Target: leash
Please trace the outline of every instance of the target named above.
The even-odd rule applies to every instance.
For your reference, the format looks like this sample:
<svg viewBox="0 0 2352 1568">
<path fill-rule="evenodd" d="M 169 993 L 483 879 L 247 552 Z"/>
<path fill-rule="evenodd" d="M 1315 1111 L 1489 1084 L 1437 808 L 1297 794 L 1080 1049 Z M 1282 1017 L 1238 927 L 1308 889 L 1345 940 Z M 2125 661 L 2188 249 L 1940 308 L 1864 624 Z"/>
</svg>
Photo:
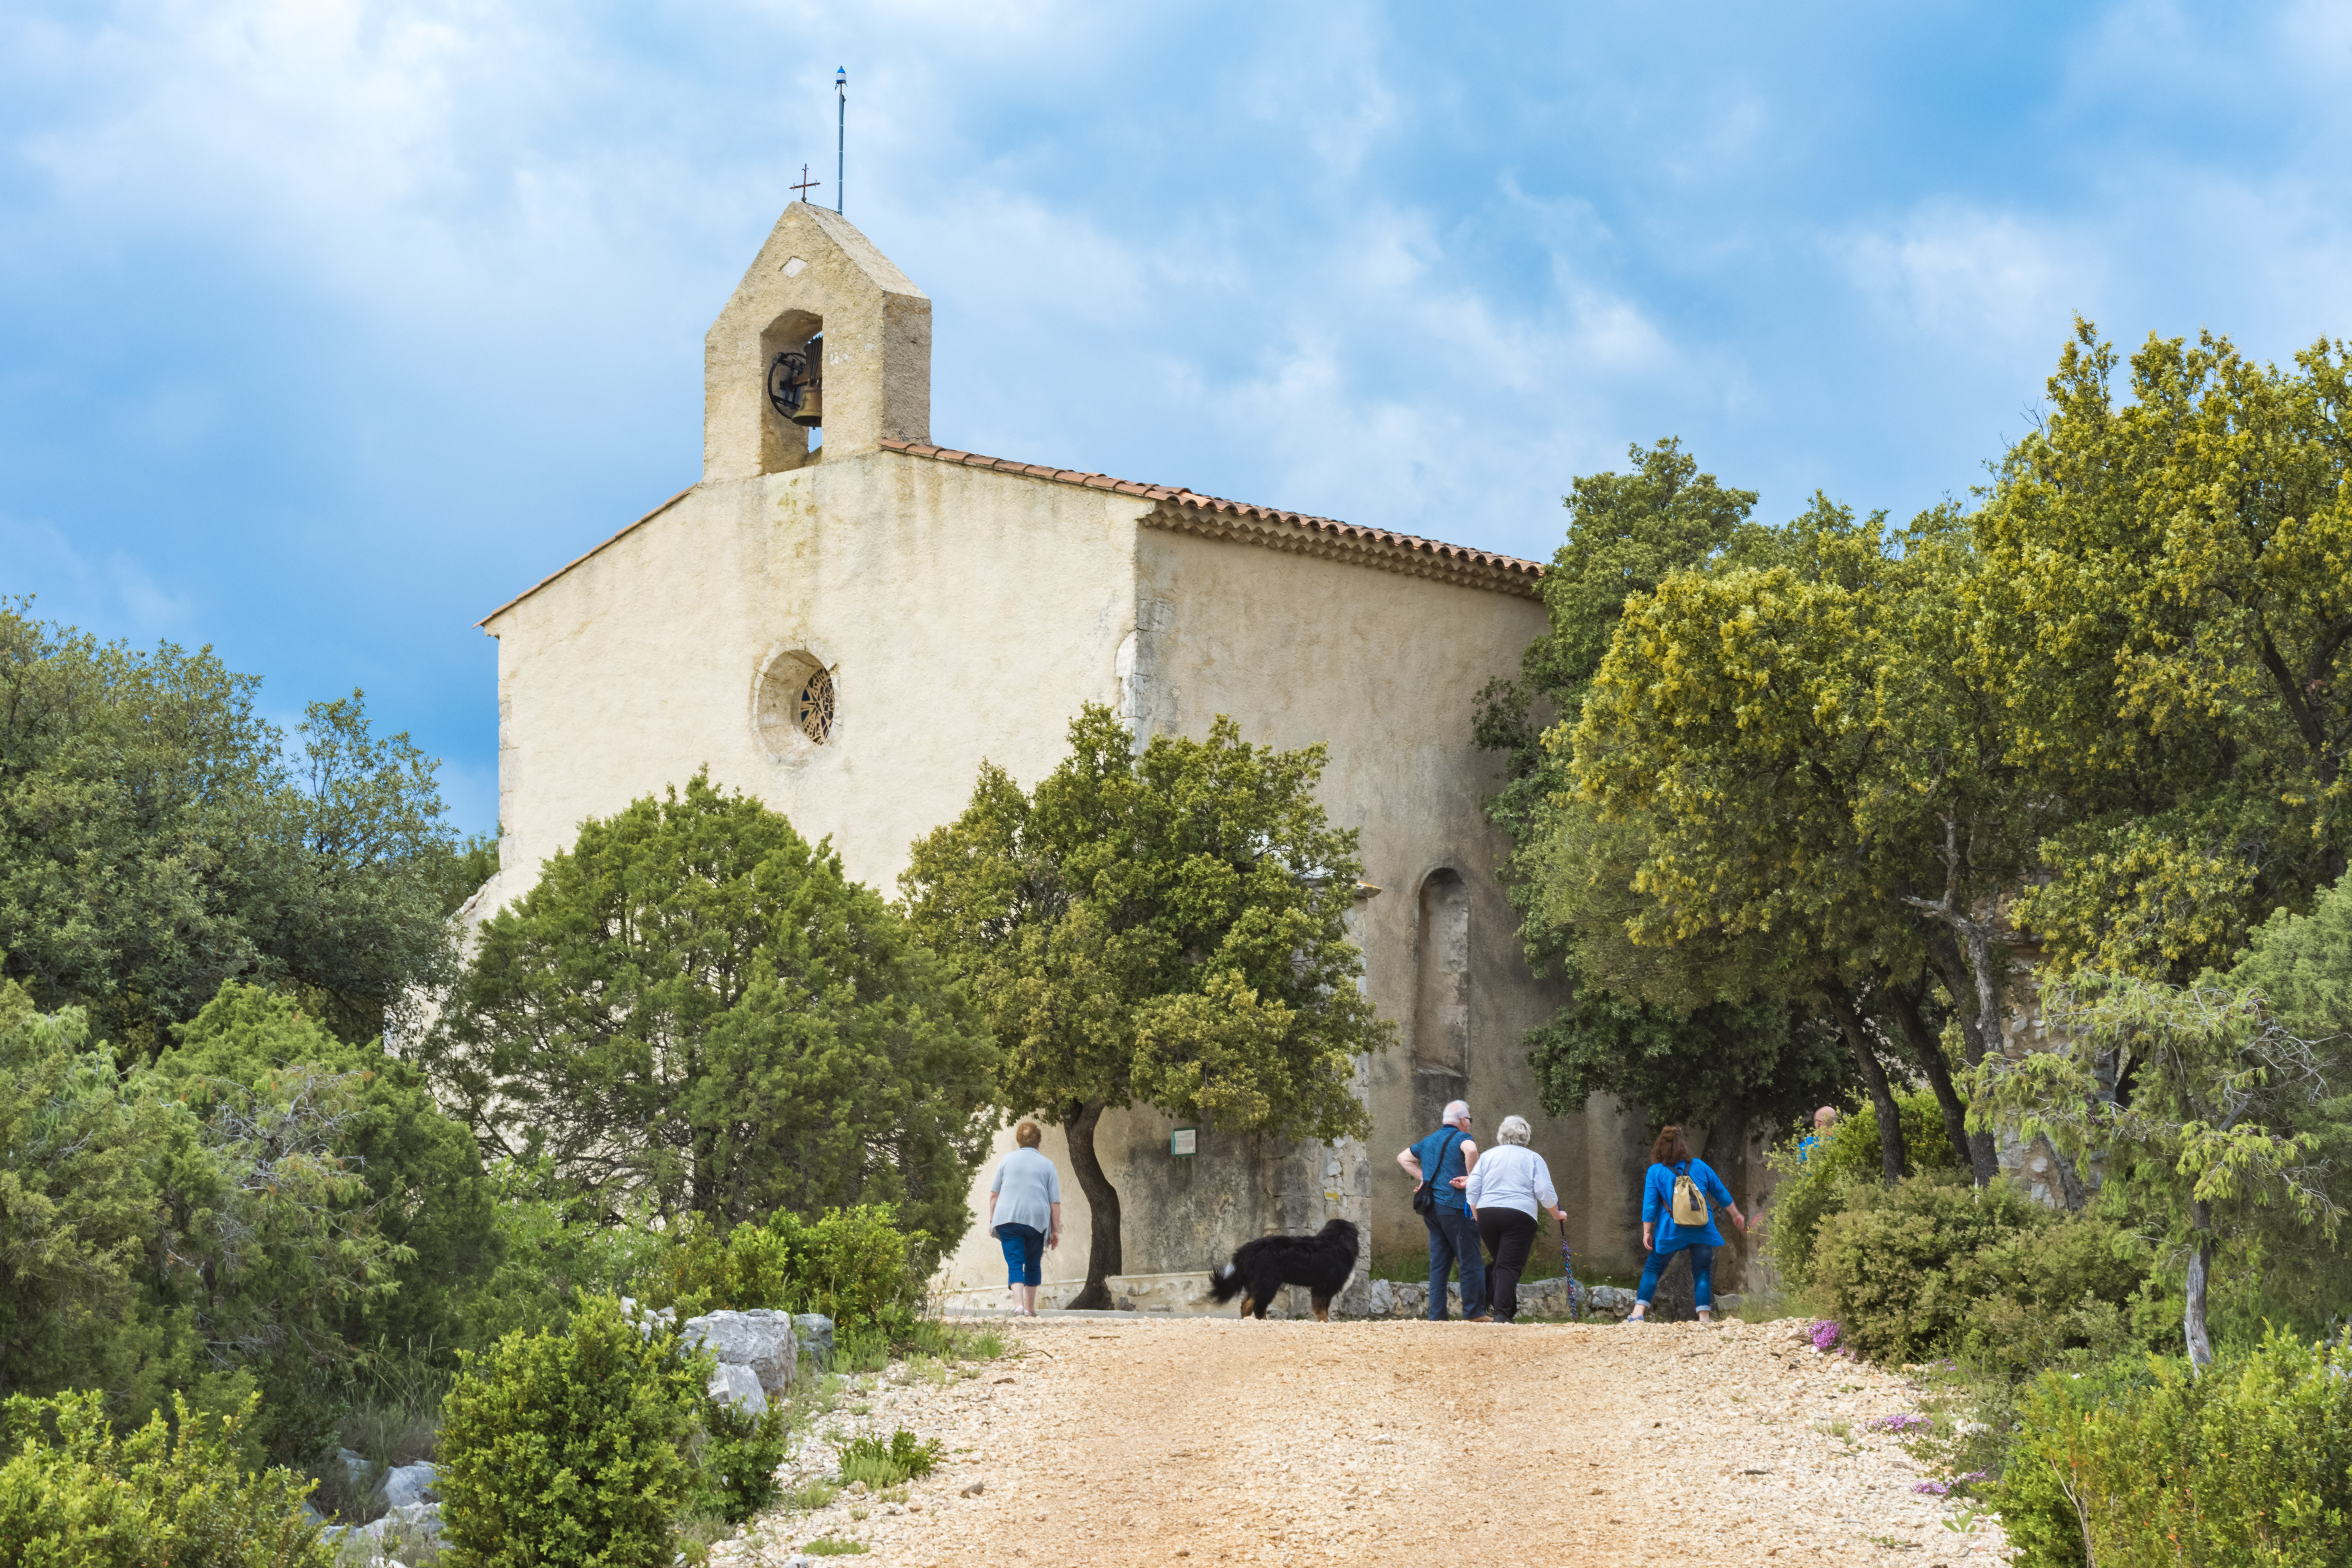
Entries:
<svg viewBox="0 0 2352 1568">
<path fill-rule="evenodd" d="M 1566 1234 L 1564 1220 L 1559 1222 L 1568 1306 L 1571 1321 L 1581 1321 L 1580 1291 L 1573 1273 L 1572 1256 Z"/>
</svg>

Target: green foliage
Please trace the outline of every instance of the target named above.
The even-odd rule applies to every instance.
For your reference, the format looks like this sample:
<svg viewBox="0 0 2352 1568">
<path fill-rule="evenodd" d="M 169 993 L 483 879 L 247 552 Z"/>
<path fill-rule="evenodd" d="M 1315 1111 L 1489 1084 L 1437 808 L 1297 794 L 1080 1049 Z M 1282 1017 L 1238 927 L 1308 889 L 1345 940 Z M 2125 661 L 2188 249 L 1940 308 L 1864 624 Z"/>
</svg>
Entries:
<svg viewBox="0 0 2352 1568">
<path fill-rule="evenodd" d="M 635 1294 L 654 1274 L 668 1244 L 641 1208 L 625 1204 L 616 1216 L 603 1204 L 589 1202 L 559 1176 L 551 1160 L 523 1161 L 503 1158 L 491 1161 L 486 1173 L 493 1197 L 497 1263 L 463 1298 L 461 1342 L 483 1350 L 510 1333 L 562 1330 L 578 1301 L 601 1294 Z"/>
<path fill-rule="evenodd" d="M 1528 1054 L 1544 1110 L 1557 1118 L 1576 1115 L 1592 1094 L 1610 1094 L 1642 1105 L 1652 1121 L 1714 1122 L 1727 1114 L 1780 1123 L 1847 1093 L 1853 1071 L 1839 1041 L 1804 1009 L 1774 998 L 1708 1003 L 1686 1011 L 1591 985 L 1580 988 L 1550 1019 L 1527 1036 Z"/>
<path fill-rule="evenodd" d="M 335 1327 L 348 1343 L 452 1344 L 461 1334 L 458 1308 L 463 1293 L 491 1267 L 497 1244 L 492 1189 L 470 1133 L 441 1111 L 418 1068 L 375 1047 L 345 1045 L 310 1017 L 289 997 L 231 981 L 190 1023 L 174 1030 L 179 1044 L 158 1058 L 157 1074 L 180 1097 L 200 1109 L 216 1107 L 229 1085 L 250 1090 L 289 1084 L 289 1074 L 303 1068 L 338 1077 L 348 1100 L 332 1138 L 331 1155 L 356 1177 L 348 1203 L 394 1258 L 394 1291 L 366 1294 L 354 1300 Z"/>
<path fill-rule="evenodd" d="M 818 1537 L 806 1542 L 802 1548 L 803 1552 L 811 1556 L 827 1556 L 865 1554 L 869 1549 L 866 1544 L 846 1539 L 829 1537 Z"/>
<path fill-rule="evenodd" d="M 984 764 L 971 804 L 958 820 L 918 843 L 900 885 L 916 926 L 965 973 L 1003 1048 L 999 1099 L 1062 1121 L 1082 1104 L 1126 1106 L 1140 1099 L 1181 1118 L 1207 1120 L 1229 1130 L 1328 1139 L 1366 1131 L 1364 1110 L 1349 1090 L 1357 1057 L 1383 1046 L 1391 1033 L 1357 987 L 1362 963 L 1343 931 L 1360 871 L 1354 831 L 1333 831 L 1313 793 L 1325 759 L 1321 747 L 1286 753 L 1243 742 L 1232 720 L 1219 718 L 1205 742 L 1160 735 L 1140 750 L 1109 709 L 1090 705 L 1070 725 L 1071 755 L 1028 795 L 994 764 Z"/>
<path fill-rule="evenodd" d="M 438 1484 L 444 1501 L 446 1560 L 454 1568 L 671 1568 L 678 1520 L 708 1495 L 691 1458 L 704 1406 L 709 1360 L 683 1352 L 674 1333 L 639 1331 L 611 1297 L 583 1302 L 561 1333 L 511 1333 L 484 1352 L 470 1354 L 445 1405 Z"/>
<path fill-rule="evenodd" d="M 703 1507 L 730 1524 L 740 1524 L 773 1503 L 781 1493 L 775 1473 L 790 1449 L 786 1409 L 780 1400 L 757 1415 L 734 1405 L 705 1396 L 700 1411 L 701 1435 L 696 1456 L 701 1479 Z"/>
<path fill-rule="evenodd" d="M 328 1568 L 334 1556 L 300 1509 L 308 1487 L 282 1469 L 257 1474 L 241 1468 L 239 1426 L 252 1415 L 216 1418 L 177 1404 L 173 1424 L 158 1413 L 127 1439 L 116 1439 L 102 1412 L 102 1397 L 93 1390 L 38 1401 L 19 1394 L 0 1406 L 0 1562 L 22 1568 Z"/>
<path fill-rule="evenodd" d="M 897 1229 L 895 1210 L 886 1205 L 828 1211 L 814 1219 L 780 1210 L 761 1224 L 738 1226 L 721 1235 L 716 1227 L 698 1227 L 661 1257 L 657 1273 L 645 1285 L 649 1305 L 676 1307 L 681 1320 L 712 1310 L 770 1308 L 825 1314 L 842 1330 L 873 1329 L 897 1342 L 911 1332 L 921 1305 L 931 1247 L 927 1237 Z"/>
<path fill-rule="evenodd" d="M 118 1414 L 142 1416 L 190 1374 L 194 1334 L 186 1313 L 165 1310 L 152 1290 L 152 1250 L 158 1239 L 156 1168 L 191 1156 L 199 1138 L 194 1117 L 121 1075 L 109 1050 L 92 1046 L 82 1009 L 38 1014 L 22 986 L 0 980 L 0 1394 L 53 1392 L 78 1384 L 115 1389 Z"/>
<path fill-rule="evenodd" d="M 2326 1121 L 2330 1099 L 2321 1052 L 2284 1029 L 2257 993 L 2084 973 L 2050 994 L 2053 1047 L 2015 1061 L 1991 1057 L 1972 1075 L 1972 1092 L 1986 1110 L 2010 1112 L 2028 1137 L 2043 1134 L 2067 1158 L 2103 1157 L 2108 1185 L 2163 1216 L 2188 1258 L 2184 1327 L 2188 1353 L 2201 1365 L 2211 1354 L 2206 1311 L 2207 1279 L 2219 1246 L 2269 1232 L 2305 1231 L 2333 1241 L 2343 1214 L 2317 1159 L 2321 1139 L 2311 1124 Z M 2113 1073 L 2114 1097 L 2100 1095 L 2100 1079 Z"/>
<path fill-rule="evenodd" d="M 2100 1376 L 2046 1373 L 2020 1400 L 2023 1427 L 1995 1500 L 2011 1542 L 2032 1568 L 2070 1568 L 2089 1559 L 2103 1564 L 2352 1564 L 2352 1350 L 2343 1342 L 2316 1344 L 2274 1331 L 2247 1356 L 2222 1358 L 2197 1377 L 2183 1362 L 2162 1358 Z"/>
<path fill-rule="evenodd" d="M 1572 1115 L 1598 1092 L 1640 1103 L 1655 1121 L 1715 1122 L 1726 1116 L 1780 1121 L 1843 1093 L 1852 1076 L 1841 1047 L 1801 1010 L 1736 989 L 1727 998 L 1704 984 L 1664 995 L 1633 973 L 1597 972 L 1577 939 L 1616 925 L 1588 877 L 1562 863 L 1562 835 L 1588 836 L 1598 825 L 1578 819 L 1565 749 L 1544 743 L 1546 716 L 1572 729 L 1628 600 L 1653 591 L 1671 574 L 1741 557 L 1759 546 L 1762 531 L 1746 521 L 1755 494 L 1722 487 L 1672 440 L 1631 449 L 1632 471 L 1580 477 L 1572 481 L 1568 534 L 1542 584 L 1550 628 L 1526 649 L 1517 682 L 1492 684 L 1482 695 L 1473 736 L 1480 746 L 1504 753 L 1505 781 L 1486 809 L 1513 844 L 1505 876 L 1528 958 L 1539 973 L 1558 966 L 1572 998 L 1527 1041 L 1546 1110 Z"/>
<path fill-rule="evenodd" d="M 2017 1372 L 2040 1367 L 2071 1348 L 2109 1352 L 2127 1346 L 2147 1270 L 2138 1244 L 2111 1221 L 2088 1214 L 2062 1214 L 2040 1205 L 2004 1179 L 1977 1189 L 1957 1172 L 1913 1176 L 1891 1187 L 1867 1181 L 1847 1184 L 1840 1208 L 1822 1218 L 1812 1248 L 1811 1280 L 1842 1329 L 1841 1343 L 1869 1359 L 1897 1365 L 1944 1353 Z"/>
<path fill-rule="evenodd" d="M 841 1483 L 849 1486 L 861 1481 L 876 1490 L 929 1476 L 947 1457 L 946 1446 L 940 1438 L 920 1439 L 912 1432 L 901 1426 L 887 1440 L 876 1435 L 861 1435 L 835 1444 Z"/>
<path fill-rule="evenodd" d="M 1810 1131 L 1810 1118 L 1767 1158 L 1777 1178 L 1772 1193 L 1765 1247 L 1769 1257 L 1789 1284 L 1801 1287 L 1812 1284 L 1814 1239 L 1822 1220 L 1843 1206 L 1850 1185 L 1874 1183 L 1882 1171 L 1876 1110 L 1868 1104 L 1841 1118 L 1806 1151 L 1802 1140 Z M 1957 1169 L 1956 1156 L 1942 1134 L 1939 1109 L 1933 1096 L 1923 1089 L 1896 1093 L 1906 1146 L 1916 1152 L 1921 1172 Z"/>
<path fill-rule="evenodd" d="M 192 655 L 166 643 L 147 655 L 30 619 L 21 601 L 0 604 L 0 974 L 24 981 L 40 1008 L 86 1007 L 99 1033 L 131 1054 L 152 1054 L 231 977 L 248 977 L 312 994 L 337 1032 L 354 1038 L 375 1033 L 411 985 L 445 980 L 454 959 L 443 907 L 457 849 L 442 815 L 433 763 L 402 735 L 373 735 L 361 697 L 310 705 L 294 757 L 285 735 L 253 711 L 258 679 L 229 672 L 208 649 Z"/>
<path fill-rule="evenodd" d="M 894 1203 L 936 1247 L 951 1245 L 967 1226 L 966 1186 L 986 1146 L 994 1048 L 947 969 L 873 891 L 845 878 L 836 855 L 802 840 L 784 818 L 743 795 L 722 795 L 699 773 L 685 788 L 583 824 L 575 847 L 551 858 L 533 889 L 480 927 L 480 945 L 450 996 L 429 1047 L 438 1082 L 462 1105 L 485 1146 L 520 1159 L 551 1158 L 560 1175 L 617 1216 L 628 1194 L 642 1194 L 668 1223 L 694 1215 L 726 1221 L 866 1203 Z"/>
<path fill-rule="evenodd" d="M 2049 384 L 2050 416 L 2009 454 L 1975 526 L 1984 566 L 1971 595 L 1996 695 L 2014 719 L 2021 789 L 2071 807 L 2039 849 L 2048 872 L 2021 898 L 2017 918 L 2044 942 L 2060 973 L 2084 968 L 2179 981 L 2227 960 L 2256 921 L 2342 875 L 2352 834 L 2342 762 L 2352 741 L 2352 439 L 2345 426 L 2348 371 L 2344 345 L 2321 340 L 2285 369 L 2245 360 L 2225 338 L 2150 339 L 2129 360 L 2127 404 L 2116 401 L 2117 354 L 2081 321 Z"/>
</svg>

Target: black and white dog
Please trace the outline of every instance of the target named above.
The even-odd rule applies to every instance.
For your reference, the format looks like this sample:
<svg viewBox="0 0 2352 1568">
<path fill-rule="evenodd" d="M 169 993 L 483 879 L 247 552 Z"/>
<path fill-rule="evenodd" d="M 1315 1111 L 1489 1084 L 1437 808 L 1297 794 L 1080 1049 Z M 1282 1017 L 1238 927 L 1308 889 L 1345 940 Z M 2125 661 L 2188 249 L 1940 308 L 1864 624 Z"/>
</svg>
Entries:
<svg viewBox="0 0 2352 1568">
<path fill-rule="evenodd" d="M 1271 1235 L 1248 1242 L 1236 1250 L 1231 1262 L 1212 1271 L 1210 1289 L 1213 1299 L 1222 1304 L 1238 1294 L 1242 1297 L 1241 1314 L 1263 1320 L 1276 1292 L 1286 1284 L 1307 1288 L 1317 1320 L 1328 1322 L 1329 1303 L 1345 1285 L 1353 1271 L 1359 1250 L 1359 1234 L 1354 1223 L 1335 1218 L 1315 1236 Z"/>
</svg>

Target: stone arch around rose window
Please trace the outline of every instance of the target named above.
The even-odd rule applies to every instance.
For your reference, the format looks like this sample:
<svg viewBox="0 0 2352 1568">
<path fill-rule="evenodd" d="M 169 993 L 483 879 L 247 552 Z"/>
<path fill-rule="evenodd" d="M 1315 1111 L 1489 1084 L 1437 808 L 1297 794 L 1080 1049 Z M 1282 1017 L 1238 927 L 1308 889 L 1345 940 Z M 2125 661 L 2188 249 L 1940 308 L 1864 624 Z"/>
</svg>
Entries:
<svg viewBox="0 0 2352 1568">
<path fill-rule="evenodd" d="M 754 685 L 751 720 L 754 732 L 763 751 L 773 761 L 789 763 L 804 762 L 838 742 L 841 727 L 840 682 L 837 666 L 819 650 L 799 646 L 772 651 L 761 663 Z"/>
</svg>

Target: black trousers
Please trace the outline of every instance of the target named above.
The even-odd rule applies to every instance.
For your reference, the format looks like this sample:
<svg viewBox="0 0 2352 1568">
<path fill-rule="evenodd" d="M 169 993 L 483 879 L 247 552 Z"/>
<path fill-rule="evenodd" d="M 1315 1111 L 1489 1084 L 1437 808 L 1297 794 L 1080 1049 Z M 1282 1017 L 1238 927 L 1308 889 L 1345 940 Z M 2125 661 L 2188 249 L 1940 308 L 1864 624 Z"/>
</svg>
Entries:
<svg viewBox="0 0 2352 1568">
<path fill-rule="evenodd" d="M 1517 1283 L 1525 1269 L 1538 1228 L 1537 1218 L 1515 1208 L 1490 1206 L 1480 1209 L 1477 1218 L 1481 1239 L 1490 1258 L 1487 1272 L 1489 1298 L 1496 1319 L 1506 1323 L 1514 1320 L 1517 1310 Z"/>
</svg>

